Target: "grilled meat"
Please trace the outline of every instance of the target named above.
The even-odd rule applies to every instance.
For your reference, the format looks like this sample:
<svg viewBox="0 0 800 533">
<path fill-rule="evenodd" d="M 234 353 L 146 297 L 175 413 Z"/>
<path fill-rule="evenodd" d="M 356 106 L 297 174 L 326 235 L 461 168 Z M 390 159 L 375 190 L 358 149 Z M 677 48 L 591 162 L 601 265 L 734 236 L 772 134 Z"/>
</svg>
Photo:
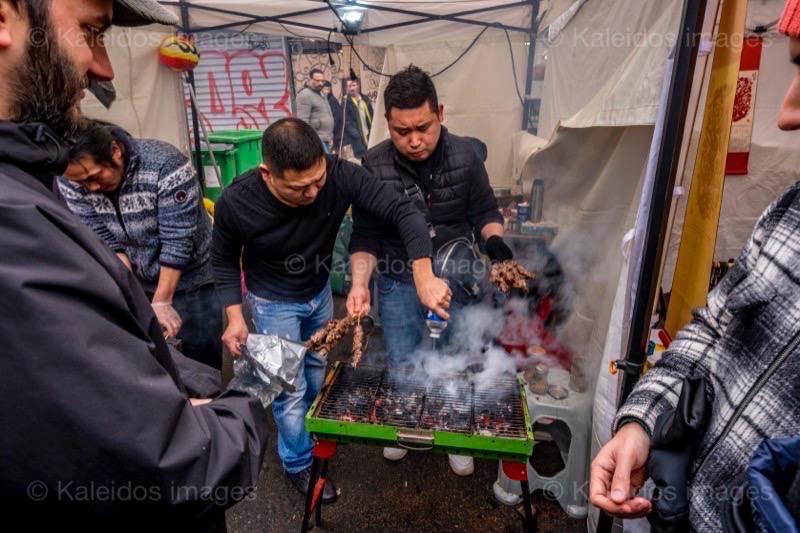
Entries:
<svg viewBox="0 0 800 533">
<path fill-rule="evenodd" d="M 513 260 L 496 263 L 492 267 L 490 277 L 490 281 L 496 285 L 501 292 L 508 293 L 513 288 L 520 289 L 523 293 L 528 294 L 527 280 L 536 280 L 536 275 L 530 272 Z"/>
</svg>

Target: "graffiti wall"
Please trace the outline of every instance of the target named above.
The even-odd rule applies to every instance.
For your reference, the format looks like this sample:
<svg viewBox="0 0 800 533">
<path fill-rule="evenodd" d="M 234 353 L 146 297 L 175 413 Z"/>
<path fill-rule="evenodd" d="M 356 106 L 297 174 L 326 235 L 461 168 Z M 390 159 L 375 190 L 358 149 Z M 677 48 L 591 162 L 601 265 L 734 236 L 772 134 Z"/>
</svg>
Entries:
<svg viewBox="0 0 800 533">
<path fill-rule="evenodd" d="M 199 113 L 199 117 L 209 132 L 245 129 L 264 129 L 275 121 L 292 115 L 291 71 L 282 38 L 250 33 L 226 32 L 216 32 L 209 35 L 198 36 L 197 44 L 201 54 L 200 65 L 194 70 Z M 187 88 L 185 103 L 189 112 L 191 129 L 191 103 Z"/>
</svg>

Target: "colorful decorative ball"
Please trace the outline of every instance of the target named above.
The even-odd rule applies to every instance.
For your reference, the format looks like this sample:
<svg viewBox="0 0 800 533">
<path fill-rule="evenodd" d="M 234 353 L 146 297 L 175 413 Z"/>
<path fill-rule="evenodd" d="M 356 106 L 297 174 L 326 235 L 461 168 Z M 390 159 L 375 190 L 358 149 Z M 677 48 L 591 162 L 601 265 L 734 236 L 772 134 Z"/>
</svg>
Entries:
<svg viewBox="0 0 800 533">
<path fill-rule="evenodd" d="M 169 68 L 176 72 L 181 72 L 193 70 L 198 64 L 200 60 L 200 54 L 198 49 L 192 40 L 188 36 L 175 35 L 166 38 L 162 43 L 159 50 L 160 61 Z"/>
</svg>

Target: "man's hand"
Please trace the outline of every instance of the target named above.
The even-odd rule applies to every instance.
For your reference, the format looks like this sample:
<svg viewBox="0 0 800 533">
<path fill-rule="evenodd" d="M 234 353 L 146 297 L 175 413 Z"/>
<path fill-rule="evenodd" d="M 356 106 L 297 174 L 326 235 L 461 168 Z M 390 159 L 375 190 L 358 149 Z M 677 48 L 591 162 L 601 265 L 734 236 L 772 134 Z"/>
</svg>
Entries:
<svg viewBox="0 0 800 533">
<path fill-rule="evenodd" d="M 370 293 L 368 288 L 364 286 L 353 286 L 350 291 L 347 298 L 346 307 L 349 315 L 357 315 L 361 317 L 366 316 L 370 310 Z"/>
<path fill-rule="evenodd" d="M 179 315 L 170 302 L 153 302 L 152 307 L 159 323 L 164 330 L 167 336 L 172 337 L 176 336 L 182 325 L 182 321 Z"/>
<path fill-rule="evenodd" d="M 417 294 L 422 304 L 443 319 L 447 321 L 450 317 L 448 311 L 452 296 L 452 292 L 446 282 L 434 276 L 432 268 L 432 262 L 429 257 L 417 258 L 412 263 L 412 268 Z"/>
<path fill-rule="evenodd" d="M 190 398 L 190 402 L 193 407 L 195 406 L 199 406 L 204 405 L 209 403 L 213 400 L 211 399 L 204 399 Z"/>
<path fill-rule="evenodd" d="M 650 446 L 650 439 L 644 429 L 637 422 L 629 422 L 619 429 L 615 437 L 602 448 L 591 465 L 590 498 L 593 505 L 613 516 L 626 519 L 639 518 L 648 514 L 652 508 L 651 501 L 635 495 L 647 479 L 646 465 Z"/>
<path fill-rule="evenodd" d="M 486 251 L 489 258 L 493 263 L 506 261 L 514 259 L 513 253 L 509 246 L 504 241 L 502 237 L 494 235 L 488 238 L 486 242 Z"/>
<path fill-rule="evenodd" d="M 241 305 L 226 308 L 226 312 L 228 317 L 228 325 L 223 334 L 222 339 L 234 357 L 241 356 L 240 344 L 246 344 L 248 334 L 249 330 L 241 311 Z"/>
</svg>

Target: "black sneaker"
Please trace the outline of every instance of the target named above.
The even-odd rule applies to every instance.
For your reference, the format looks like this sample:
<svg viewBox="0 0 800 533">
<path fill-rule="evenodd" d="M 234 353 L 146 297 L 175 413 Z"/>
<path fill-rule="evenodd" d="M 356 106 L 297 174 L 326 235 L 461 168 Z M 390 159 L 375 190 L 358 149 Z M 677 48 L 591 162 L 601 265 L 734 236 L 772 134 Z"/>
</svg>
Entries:
<svg viewBox="0 0 800 533">
<path fill-rule="evenodd" d="M 295 486 L 303 495 L 307 494 L 311 471 L 310 465 L 308 468 L 296 473 L 285 472 L 287 476 Z M 335 502 L 338 497 L 338 491 L 329 478 L 326 478 L 321 499 L 322 504 L 329 504 Z"/>
</svg>

